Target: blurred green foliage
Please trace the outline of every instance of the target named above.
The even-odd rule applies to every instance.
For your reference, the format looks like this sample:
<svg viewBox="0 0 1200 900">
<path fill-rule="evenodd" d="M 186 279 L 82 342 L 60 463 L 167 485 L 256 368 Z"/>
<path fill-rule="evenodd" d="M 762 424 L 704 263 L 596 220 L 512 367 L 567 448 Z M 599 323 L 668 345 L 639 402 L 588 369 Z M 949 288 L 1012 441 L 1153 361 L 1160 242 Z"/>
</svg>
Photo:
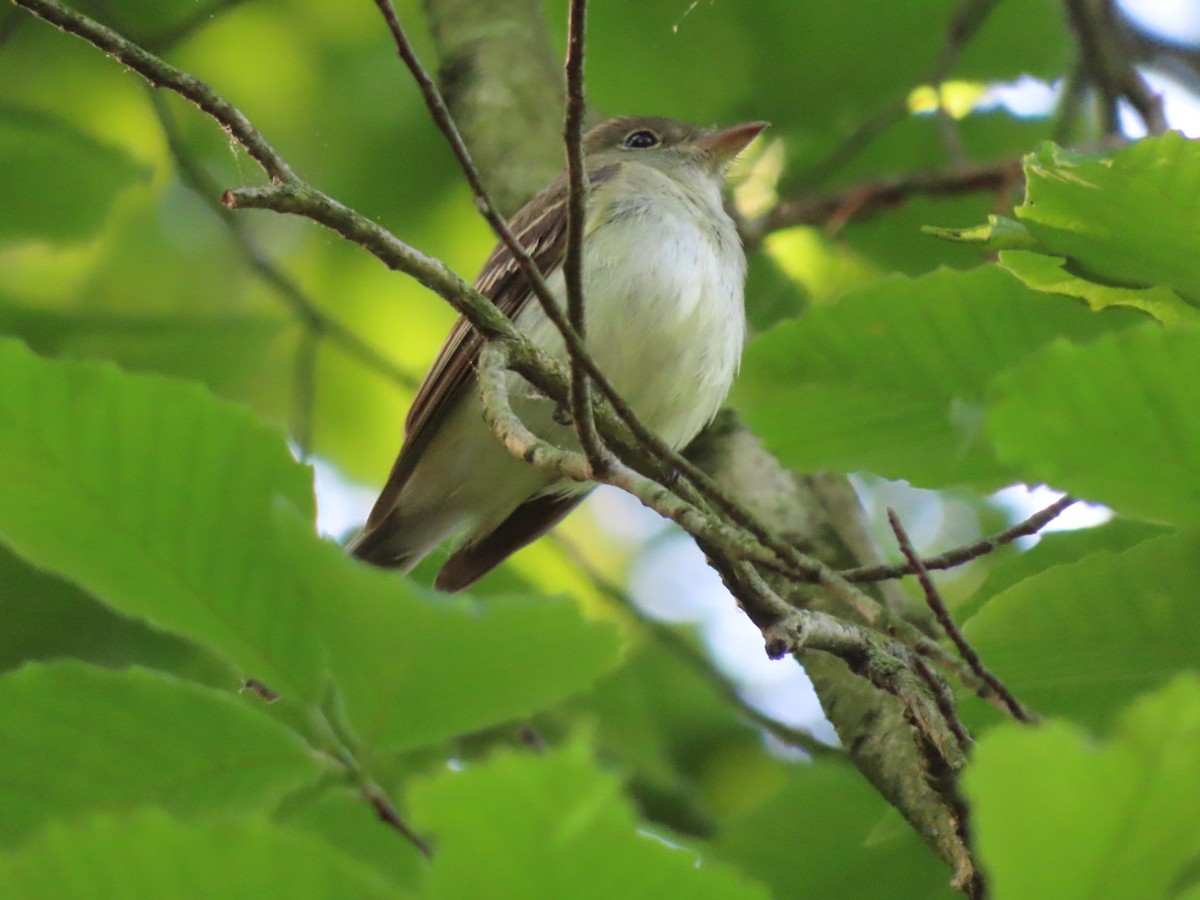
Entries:
<svg viewBox="0 0 1200 900">
<path fill-rule="evenodd" d="M 266 213 L 239 212 L 240 235 L 214 211 L 220 189 L 263 182 L 255 165 L 190 104 L 160 96 L 101 53 L 10 8 L 0 12 L 0 714 L 0 895 L 7 897 L 944 897 L 951 874 L 834 749 L 800 763 L 785 731 L 749 717 L 692 633 L 647 629 L 554 545 L 537 544 L 463 600 L 429 594 L 425 568 L 409 581 L 361 567 L 314 533 L 312 475 L 286 444 L 311 434 L 311 450 L 353 481 L 379 483 L 395 452 L 412 390 L 455 316 L 441 300 L 315 225 Z M 967 697 L 963 715 L 981 737 L 966 783 L 996 898 L 1159 896 L 1196 890 L 1196 722 L 1197 616 L 1200 348 L 1194 322 L 1200 289 L 1200 158 L 1196 144 L 1174 134 L 1087 156 L 1044 143 L 1063 124 L 978 103 L 956 118 L 908 103 L 936 75 L 977 100 L 985 82 L 1062 77 L 1072 65 L 1072 38 L 1053 0 L 1005 0 L 960 47 L 946 48 L 957 2 L 607 0 L 590 9 L 588 100 L 598 114 L 654 113 L 718 124 L 767 117 L 774 126 L 737 175 L 751 220 L 778 199 L 834 198 L 824 222 L 779 229 L 751 246 L 748 309 L 754 333 L 733 403 L 782 462 L 803 470 L 856 471 L 941 490 L 939 543 L 963 543 L 1002 524 L 985 493 L 1012 481 L 1045 482 L 1114 508 L 1110 525 L 990 557 L 938 578 L 973 643 L 1021 698 L 1057 721 L 1018 730 Z M 469 278 L 493 242 L 372 5 L 303 0 L 82 0 L 78 6 L 207 81 L 244 111 L 303 176 Z M 952 173 L 1025 155 L 1026 197 L 993 190 L 916 197 L 858 216 L 869 187 L 931 170 Z M 252 263 L 247 240 L 318 311 L 360 336 L 394 366 L 391 374 L 330 334 L 316 341 L 314 381 L 305 381 L 311 336 L 293 302 Z M 578 516 L 566 526 L 620 592 L 631 548 Z M 377 818 L 385 796 L 436 850 L 432 861 Z M 437 62 L 421 2 L 404 0 L 398 12 L 431 69 Z M 562 50 L 566 2 L 545 3 L 550 32 Z"/>
</svg>

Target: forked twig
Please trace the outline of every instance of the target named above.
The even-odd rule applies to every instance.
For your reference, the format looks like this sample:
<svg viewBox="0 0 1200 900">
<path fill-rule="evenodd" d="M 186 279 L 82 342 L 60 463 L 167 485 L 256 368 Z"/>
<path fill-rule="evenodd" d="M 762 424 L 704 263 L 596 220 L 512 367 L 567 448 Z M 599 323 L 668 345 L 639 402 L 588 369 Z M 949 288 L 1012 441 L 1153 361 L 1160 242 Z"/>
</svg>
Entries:
<svg viewBox="0 0 1200 900">
<path fill-rule="evenodd" d="M 928 604 L 943 630 L 953 643 L 964 660 L 979 679 L 988 685 L 1010 714 L 1019 721 L 1030 724 L 1037 718 L 1021 704 L 1002 681 L 984 666 L 979 656 L 953 620 L 941 596 L 913 545 L 896 512 L 890 506 L 887 510 L 888 520 L 901 550 L 918 579 Z"/>
</svg>

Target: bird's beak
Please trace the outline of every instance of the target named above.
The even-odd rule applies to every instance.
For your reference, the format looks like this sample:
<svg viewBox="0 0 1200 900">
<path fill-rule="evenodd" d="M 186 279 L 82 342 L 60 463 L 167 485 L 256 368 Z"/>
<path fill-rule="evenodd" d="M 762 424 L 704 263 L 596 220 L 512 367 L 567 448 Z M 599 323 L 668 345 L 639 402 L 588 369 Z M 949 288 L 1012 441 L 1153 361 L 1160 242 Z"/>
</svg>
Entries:
<svg viewBox="0 0 1200 900">
<path fill-rule="evenodd" d="M 737 125 L 706 134 L 695 140 L 695 145 L 699 150 L 711 153 L 721 163 L 729 162 L 742 150 L 763 130 L 771 124 L 764 121 L 757 121 Z"/>
</svg>

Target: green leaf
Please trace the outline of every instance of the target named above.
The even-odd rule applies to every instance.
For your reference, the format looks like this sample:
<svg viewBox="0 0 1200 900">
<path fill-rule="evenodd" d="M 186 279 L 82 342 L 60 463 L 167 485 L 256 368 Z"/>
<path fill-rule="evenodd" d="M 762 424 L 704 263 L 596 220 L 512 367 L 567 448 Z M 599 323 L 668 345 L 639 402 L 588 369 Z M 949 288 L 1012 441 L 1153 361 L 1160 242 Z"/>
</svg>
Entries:
<svg viewBox="0 0 1200 900">
<path fill-rule="evenodd" d="M 19 304 L 0 296 L 0 332 L 20 339 L 39 355 L 108 359 L 131 371 L 152 371 L 185 379 L 200 380 L 216 391 L 228 392 L 244 384 L 261 368 L 269 346 L 287 324 L 284 320 L 260 315 L 225 314 L 220 316 L 172 315 L 132 315 L 75 309 L 68 312 L 52 311 Z"/>
<path fill-rule="evenodd" d="M 1104 503 L 1127 515 L 1177 523 L 1200 521 L 1200 417 L 1196 413 L 1200 387 L 1200 330 L 1165 330 L 1154 324 L 1107 336 L 1086 347 L 1058 341 L 998 381 L 989 404 L 988 426 L 998 454 L 1026 482 L 1044 481 L 1077 496 Z"/>
<path fill-rule="evenodd" d="M 840 900 L 874 900 L 878 898 L 951 898 L 960 896 L 949 888 L 951 873 L 905 824 L 882 839 L 875 836 L 889 806 L 852 766 L 822 762 L 794 767 L 782 790 L 747 814 L 731 819 L 718 836 L 714 848 L 719 857 L 738 865 L 745 873 L 764 880 L 779 897 L 825 897 Z"/>
<path fill-rule="evenodd" d="M 21 900 L 161 900 L 168 897 L 208 900 L 251 898 L 259 900 L 378 900 L 406 896 L 390 886 L 378 874 L 334 850 L 311 835 L 257 820 L 228 819 L 183 823 L 158 812 L 144 811 L 125 815 L 102 816 L 67 824 L 57 822 L 16 852 L 0 857 L 0 895 Z"/>
<path fill-rule="evenodd" d="M 0 216 L 0 242 L 31 239 L 74 240 L 90 237 L 101 227 L 116 196 L 133 182 L 146 180 L 150 172 L 123 151 L 101 143 L 67 122 L 32 110 L 0 109 L 0 180 L 0 197 L 4 198 L 5 215 Z"/>
<path fill-rule="evenodd" d="M 747 278 L 745 290 L 747 320 L 752 333 L 765 330 L 782 320 L 797 316 L 807 304 L 807 298 L 794 280 L 781 270 L 778 263 L 768 253 L 756 253 L 749 256 Z"/>
<path fill-rule="evenodd" d="M 244 671 L 302 702 L 320 694 L 322 666 L 317 637 L 301 603 L 279 592 L 282 575 L 271 562 L 271 503 L 278 497 L 310 517 L 314 514 L 309 471 L 292 460 L 281 437 L 244 410 L 219 402 L 201 388 L 157 377 L 127 375 L 107 364 L 44 362 L 14 342 L 2 342 L 0 350 L 0 526 L 0 539 L 36 565 L 58 572 L 123 613 L 213 646 Z"/>
<path fill-rule="evenodd" d="M 1174 291 L 1160 285 L 1136 288 L 1097 283 L 1068 270 L 1070 263 L 1067 259 L 1018 249 L 1003 249 L 999 258 L 1000 264 L 1031 288 L 1048 293 L 1059 294 L 1084 300 L 1091 309 L 1099 310 L 1111 307 L 1127 307 L 1147 313 L 1165 324 L 1200 321 L 1200 312 L 1186 303 Z"/>
<path fill-rule="evenodd" d="M 1006 0 L 991 7 L 976 37 L 963 47 L 953 74 L 956 78 L 983 81 L 1011 81 L 1025 75 L 1051 80 L 1061 75 L 1070 63 L 1073 46 L 1063 7 L 1054 0 Z M 973 11 L 978 8 L 957 7 Z"/>
<path fill-rule="evenodd" d="M 761 729 L 724 693 L 701 644 L 694 640 L 694 656 L 686 657 L 669 648 L 686 645 L 692 637 L 681 630 L 669 638 L 647 635 L 628 652 L 622 665 L 571 706 L 591 724 L 600 757 L 624 772 L 643 814 L 682 833 L 705 833 L 728 809 L 742 806 L 747 799 L 778 783 L 780 762 L 765 749 Z"/>
<path fill-rule="evenodd" d="M 1034 547 L 1011 556 L 989 570 L 982 584 L 965 602 L 954 609 L 954 616 L 961 621 L 966 621 L 993 597 L 1016 584 L 1056 566 L 1075 562 L 1099 551 L 1121 552 L 1147 539 L 1158 537 L 1171 532 L 1170 528 L 1140 521 L 1124 519 L 1114 519 L 1100 526 L 1067 531 L 1043 534 Z"/>
<path fill-rule="evenodd" d="M 1174 132 L 1158 137 L 1146 138 L 1106 159 L 1070 154 L 1050 143 L 1026 160 L 1027 186 L 1026 201 L 1015 212 L 1048 255 L 1069 258 L 1073 272 L 1095 283 L 1130 288 L 1164 286 L 1194 306 L 1200 304 L 1200 144 Z"/>
<path fill-rule="evenodd" d="M 1200 667 L 1200 607 L 1195 600 L 1195 583 L 1200 570 L 1200 534 L 1193 533 L 1148 539 L 1123 552 L 1098 551 L 1070 564 L 1055 566 L 1023 580 L 993 597 L 966 625 L 963 632 L 985 662 L 1018 697 L 1043 714 L 1067 716 L 1084 723 L 1105 723 L 1119 706 L 1139 692 L 1152 688 L 1179 672 Z"/>
<path fill-rule="evenodd" d="M 1022 224 L 1004 216 L 988 215 L 988 225 L 965 228 L 950 228 L 927 226 L 922 229 L 924 233 L 952 241 L 976 244 L 983 250 L 1019 249 L 1036 246 L 1036 242 Z"/>
<path fill-rule="evenodd" d="M 281 557 L 296 596 L 306 598 L 327 649 L 331 671 L 351 726 L 368 745 L 392 750 L 411 748 L 529 715 L 584 688 L 616 663 L 619 645 L 616 629 L 605 623 L 585 620 L 572 601 L 537 597 L 489 598 L 485 603 L 427 593 L 394 574 L 352 560 L 335 544 L 317 540 L 310 525 L 287 508 L 280 510 Z"/>
<path fill-rule="evenodd" d="M 359 792 L 348 788 L 326 788 L 301 807 L 290 809 L 286 815 L 277 815 L 276 819 L 289 827 L 318 835 L 327 845 L 376 870 L 395 885 L 416 890 L 429 863 L 414 844 L 400 836 L 396 831 L 381 826 L 378 814 Z"/>
<path fill-rule="evenodd" d="M 962 273 L 943 271 L 915 279 L 891 278 L 849 295 L 835 305 L 813 308 L 801 319 L 783 324 L 753 341 L 747 349 L 734 400 L 756 430 L 785 464 L 803 471 L 867 471 L 933 488 L 967 483 L 993 489 L 1013 480 L 1013 469 L 998 462 L 984 434 L 984 400 L 990 380 L 1060 334 L 1082 341 L 1133 321 L 1133 316 L 1098 316 L 1073 303 L 1048 301 L 993 266 Z"/>
<path fill-rule="evenodd" d="M 534 757 L 503 753 L 485 764 L 446 774 L 414 787 L 410 797 L 415 816 L 435 832 L 439 854 L 429 880 L 429 897 L 520 897 L 524 900 L 572 898 L 676 898 L 680 900 L 766 898 L 766 891 L 719 863 L 676 845 L 671 838 L 653 836 L 641 829 L 617 779 L 596 769 L 579 743 L 565 749 Z"/>
<path fill-rule="evenodd" d="M 155 805 L 183 816 L 220 810 L 238 811 L 268 808 L 294 789 L 317 781 L 325 767 L 296 734 L 250 706 L 253 701 L 141 669 L 116 673 L 73 662 L 31 665 L 0 678 L 0 746 L 0 779 L 5 799 L 0 808 L 0 841 L 8 843 L 46 821 L 86 812 Z"/>
<path fill-rule="evenodd" d="M 939 266 L 966 270 L 978 267 L 983 259 L 975 246 L 937 240 L 923 231 L 927 223 L 933 221 L 967 224 L 977 222 L 995 202 L 985 194 L 935 197 L 917 194 L 884 215 L 865 217 L 861 220 L 848 222 L 841 236 L 849 247 L 867 258 L 880 269 L 915 276 L 935 271 Z"/>
<path fill-rule="evenodd" d="M 1200 852 L 1200 818 L 1196 814 L 1196 799 L 1200 794 L 1200 682 L 1189 674 L 1126 709 L 1112 739 L 1098 747 L 1085 735 L 1063 723 L 1051 723 L 1031 729 L 1010 724 L 988 733 L 978 744 L 964 781 L 972 811 L 972 832 L 996 898 L 1054 897 L 1058 900 L 1175 896 L 1171 889 Z"/>
<path fill-rule="evenodd" d="M 216 686 L 236 681 L 236 673 L 193 642 L 149 627 L 143 621 L 122 616 L 71 583 L 35 568 L 0 544 L 0 634 L 0 672 L 11 670 L 28 661 L 68 657 L 110 667 L 146 666 Z"/>
</svg>

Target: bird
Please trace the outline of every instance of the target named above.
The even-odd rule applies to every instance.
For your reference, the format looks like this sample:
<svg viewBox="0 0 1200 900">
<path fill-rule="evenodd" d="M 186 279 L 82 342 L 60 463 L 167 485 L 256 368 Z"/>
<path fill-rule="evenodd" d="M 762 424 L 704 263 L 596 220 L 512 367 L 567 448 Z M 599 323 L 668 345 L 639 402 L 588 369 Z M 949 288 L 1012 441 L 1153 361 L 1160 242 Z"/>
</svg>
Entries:
<svg viewBox="0 0 1200 900">
<path fill-rule="evenodd" d="M 587 349 L 602 372 L 643 423 L 675 450 L 684 447 L 712 420 L 727 395 L 739 367 L 746 329 L 744 308 L 745 256 L 736 225 L 726 211 L 722 192 L 729 164 L 768 124 L 753 121 L 718 130 L 662 117 L 626 116 L 607 120 L 585 132 L 581 145 L 589 184 L 582 249 L 582 273 Z M 460 316 L 418 389 L 405 422 L 403 444 L 362 531 L 348 544 L 348 552 L 366 563 L 407 572 L 442 543 L 454 538 L 456 545 L 434 581 L 437 590 L 459 592 L 560 522 L 596 485 L 556 478 L 510 455 L 483 419 L 475 372 L 485 338 Z M 508 222 L 513 233 L 532 258 L 560 303 L 565 303 L 563 264 L 567 238 L 568 180 L 564 170 Z M 491 253 L 474 285 L 537 345 L 562 362 L 568 359 L 563 339 L 540 305 L 508 248 L 500 242 Z M 514 373 L 506 374 L 513 410 L 537 436 L 566 449 L 579 449 L 577 437 L 557 406 Z"/>
</svg>

